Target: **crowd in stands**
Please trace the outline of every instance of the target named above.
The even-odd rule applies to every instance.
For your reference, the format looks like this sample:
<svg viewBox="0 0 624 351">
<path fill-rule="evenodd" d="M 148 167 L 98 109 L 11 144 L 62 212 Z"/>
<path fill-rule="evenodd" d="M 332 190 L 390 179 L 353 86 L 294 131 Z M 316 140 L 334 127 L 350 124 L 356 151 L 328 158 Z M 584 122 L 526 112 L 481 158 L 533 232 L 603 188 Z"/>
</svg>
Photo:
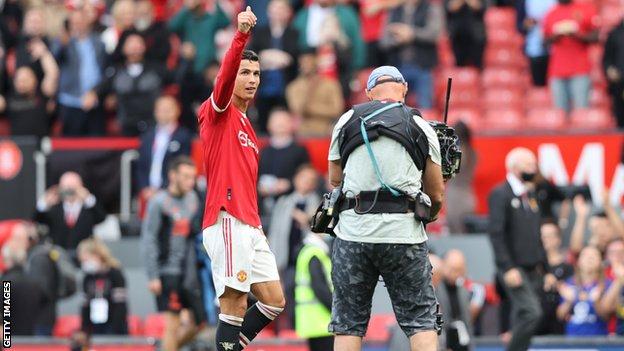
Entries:
<svg viewBox="0 0 624 351">
<path fill-rule="evenodd" d="M 440 83 L 449 75 L 456 79 L 449 116 L 462 140 L 462 173 L 448 184 L 447 214 L 450 233 L 466 232 L 464 217 L 474 212 L 476 198 L 470 189 L 478 156 L 471 145 L 471 132 L 525 128 L 562 131 L 571 126 L 585 130 L 624 128 L 624 5 L 618 0 L 587 1 L 517 0 L 502 8 L 483 0 L 247 0 L 259 18 L 249 47 L 259 54 L 263 80 L 250 116 L 268 143 L 260 152 L 258 192 L 262 220 L 285 284 L 287 300 L 294 301 L 298 251 L 309 236 L 308 221 L 328 183 L 311 165 L 307 150 L 297 142 L 297 136 L 328 136 L 334 122 L 351 104 L 364 101 L 362 80 L 373 66 L 391 64 L 399 68 L 410 85 L 409 102 L 420 109 L 426 118 L 439 118 L 443 96 Z M 241 0 L 201 0 L 31 1 L 7 0 L 0 5 L 0 134 L 75 137 L 120 135 L 140 138 L 139 157 L 134 174 L 141 198 L 148 202 L 142 235 L 145 247 L 158 247 L 163 208 L 176 195 L 168 165 L 191 153 L 191 144 L 197 130 L 196 112 L 211 93 L 222 51 L 232 33 L 232 16 L 246 3 Z M 24 298 L 14 302 L 34 317 L 17 323 L 25 328 L 15 334 L 51 335 L 56 315 L 55 304 L 73 289 L 55 279 L 65 259 L 57 257 L 62 250 L 85 275 L 81 289 L 85 293 L 81 329 L 90 334 L 128 334 L 124 271 L 103 243 L 92 237 L 94 226 L 105 219 L 106 213 L 77 173 L 68 172 L 38 200 L 33 222 L 46 229 L 46 240 L 41 240 L 41 230 L 31 223 L 17 223 L 3 247 L 4 279 L 11 279 Z M 549 267 L 541 301 L 544 316 L 539 333 L 575 335 L 624 335 L 624 226 L 621 213 L 605 199 L 593 199 L 593 207 L 581 196 L 567 197 L 545 179 L 536 184 L 542 221 L 541 237 Z M 447 343 L 461 344 L 462 333 L 476 334 L 486 299 L 486 287 L 469 279 L 463 254 L 453 249 L 439 258 L 432 256 L 440 302 L 451 307 L 444 311 L 449 325 Z M 201 213 L 202 198 L 188 189 L 191 206 L 183 218 L 167 212 L 185 237 L 196 232 L 194 213 Z M 145 254 L 152 293 L 162 291 L 156 278 L 160 269 L 180 280 L 179 266 L 163 267 L 158 258 Z M 175 237 L 168 243 L 183 255 L 194 247 L 177 245 Z M 216 307 L 205 302 L 206 320 L 213 321 Z M 501 289 L 501 310 L 509 307 Z M 511 324 L 503 312 L 502 331 Z M 571 232 L 568 247 L 564 247 L 564 233 Z M 286 314 L 294 322 L 293 309 Z"/>
<path fill-rule="evenodd" d="M 452 99 L 451 121 L 479 122 L 479 130 L 510 130 L 527 120 L 542 119 L 543 128 L 561 130 L 571 125 L 580 129 L 609 128 L 624 123 L 621 76 L 623 71 L 621 5 L 618 0 L 537 1 L 521 0 L 512 2 L 514 7 L 496 7 L 486 0 L 330 0 L 296 1 L 282 0 L 250 3 L 261 16 L 249 47 L 260 54 L 263 82 L 250 116 L 261 133 L 266 134 L 269 112 L 276 107 L 287 107 L 294 115 L 298 134 L 327 136 L 333 122 L 352 103 L 364 101 L 361 78 L 375 65 L 391 64 L 400 68 L 410 87 L 409 102 L 421 109 L 427 118 L 440 118 L 443 79 L 448 75 L 456 79 L 456 92 Z M 180 105 L 179 124 L 196 132 L 195 114 L 199 106 L 210 94 L 223 48 L 232 32 L 231 15 L 244 5 L 243 0 L 133 1 L 57 1 L 41 3 L 12 0 L 3 3 L 0 42 L 0 90 L 1 132 L 9 135 L 64 136 L 142 135 L 155 125 L 155 102 L 161 94 L 173 96 Z"/>
</svg>

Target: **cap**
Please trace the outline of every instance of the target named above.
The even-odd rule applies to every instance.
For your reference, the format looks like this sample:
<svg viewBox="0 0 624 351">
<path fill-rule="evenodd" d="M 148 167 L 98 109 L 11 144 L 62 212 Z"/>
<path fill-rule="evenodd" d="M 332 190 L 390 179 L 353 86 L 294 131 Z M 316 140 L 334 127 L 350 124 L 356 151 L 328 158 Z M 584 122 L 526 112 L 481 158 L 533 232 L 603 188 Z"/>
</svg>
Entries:
<svg viewBox="0 0 624 351">
<path fill-rule="evenodd" d="M 400 83 L 405 83 L 405 80 L 403 76 L 397 68 L 393 66 L 380 66 L 372 71 L 368 78 L 367 85 L 367 90 L 371 91 L 378 83 L 379 77 L 388 76 L 392 78 L 390 79 Z"/>
</svg>

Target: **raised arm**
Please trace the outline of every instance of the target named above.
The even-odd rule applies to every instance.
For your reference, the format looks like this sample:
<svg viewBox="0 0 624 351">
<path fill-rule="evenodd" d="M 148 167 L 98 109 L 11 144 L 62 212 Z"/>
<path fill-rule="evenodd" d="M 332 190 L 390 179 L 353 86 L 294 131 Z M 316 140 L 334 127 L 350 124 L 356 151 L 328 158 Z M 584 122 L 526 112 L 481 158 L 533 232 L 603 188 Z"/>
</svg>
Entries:
<svg viewBox="0 0 624 351">
<path fill-rule="evenodd" d="M 213 108 L 219 113 L 224 112 L 230 104 L 235 84 L 236 77 L 240 64 L 242 53 L 249 37 L 251 28 L 254 26 L 257 20 L 249 5 L 246 10 L 238 15 L 238 29 L 234 37 L 230 47 L 223 58 L 222 64 L 219 70 L 213 92 L 210 98 Z"/>
</svg>

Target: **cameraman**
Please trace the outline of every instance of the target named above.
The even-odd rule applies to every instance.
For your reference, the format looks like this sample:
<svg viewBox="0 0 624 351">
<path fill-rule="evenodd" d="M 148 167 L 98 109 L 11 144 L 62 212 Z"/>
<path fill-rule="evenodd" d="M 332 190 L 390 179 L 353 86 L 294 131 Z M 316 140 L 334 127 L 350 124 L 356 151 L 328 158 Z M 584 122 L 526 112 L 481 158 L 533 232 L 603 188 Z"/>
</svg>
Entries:
<svg viewBox="0 0 624 351">
<path fill-rule="evenodd" d="M 403 104 L 408 89 L 402 74 L 393 66 L 383 66 L 374 70 L 368 78 L 366 93 L 370 101 L 356 106 L 341 117 L 334 129 L 328 157 L 330 182 L 333 187 L 341 186 L 345 197 L 340 207 L 339 221 L 334 230 L 337 236 L 332 250 L 332 281 L 335 288 L 329 330 L 336 335 L 334 349 L 344 351 L 360 350 L 370 317 L 372 296 L 380 274 L 384 280 L 391 298 L 398 323 L 410 340 L 411 350 L 437 350 L 436 319 L 436 299 L 431 280 L 431 265 L 428 259 L 427 238 L 423 222 L 435 220 L 443 201 L 444 182 L 441 170 L 440 146 L 434 129 L 413 110 Z M 420 198 L 425 203 L 430 198 L 430 214 L 417 219 L 416 212 L 421 213 L 415 205 Z"/>
</svg>

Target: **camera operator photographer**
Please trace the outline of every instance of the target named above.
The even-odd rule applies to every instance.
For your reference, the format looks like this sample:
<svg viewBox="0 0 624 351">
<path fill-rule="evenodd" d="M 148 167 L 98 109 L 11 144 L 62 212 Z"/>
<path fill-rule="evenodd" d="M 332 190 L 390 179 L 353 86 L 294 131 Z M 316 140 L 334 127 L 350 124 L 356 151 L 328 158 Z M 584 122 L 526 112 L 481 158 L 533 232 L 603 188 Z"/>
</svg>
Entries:
<svg viewBox="0 0 624 351">
<path fill-rule="evenodd" d="M 419 116 L 418 112 L 403 104 L 407 91 L 407 85 L 401 73 L 395 67 L 383 66 L 374 70 L 369 77 L 366 92 L 370 101 L 356 106 L 342 116 L 334 128 L 329 153 L 329 174 L 331 183 L 345 199 L 337 201 L 335 212 L 339 212 L 339 220 L 333 229 L 337 237 L 332 248 L 332 281 L 335 288 L 329 330 L 336 335 L 334 349 L 344 351 L 360 350 L 370 316 L 373 292 L 381 275 L 388 290 L 399 325 L 409 338 L 412 350 L 437 350 L 436 296 L 431 281 L 431 265 L 429 261 L 424 224 L 435 220 L 442 205 L 444 188 L 440 144 L 434 128 Z"/>
</svg>

